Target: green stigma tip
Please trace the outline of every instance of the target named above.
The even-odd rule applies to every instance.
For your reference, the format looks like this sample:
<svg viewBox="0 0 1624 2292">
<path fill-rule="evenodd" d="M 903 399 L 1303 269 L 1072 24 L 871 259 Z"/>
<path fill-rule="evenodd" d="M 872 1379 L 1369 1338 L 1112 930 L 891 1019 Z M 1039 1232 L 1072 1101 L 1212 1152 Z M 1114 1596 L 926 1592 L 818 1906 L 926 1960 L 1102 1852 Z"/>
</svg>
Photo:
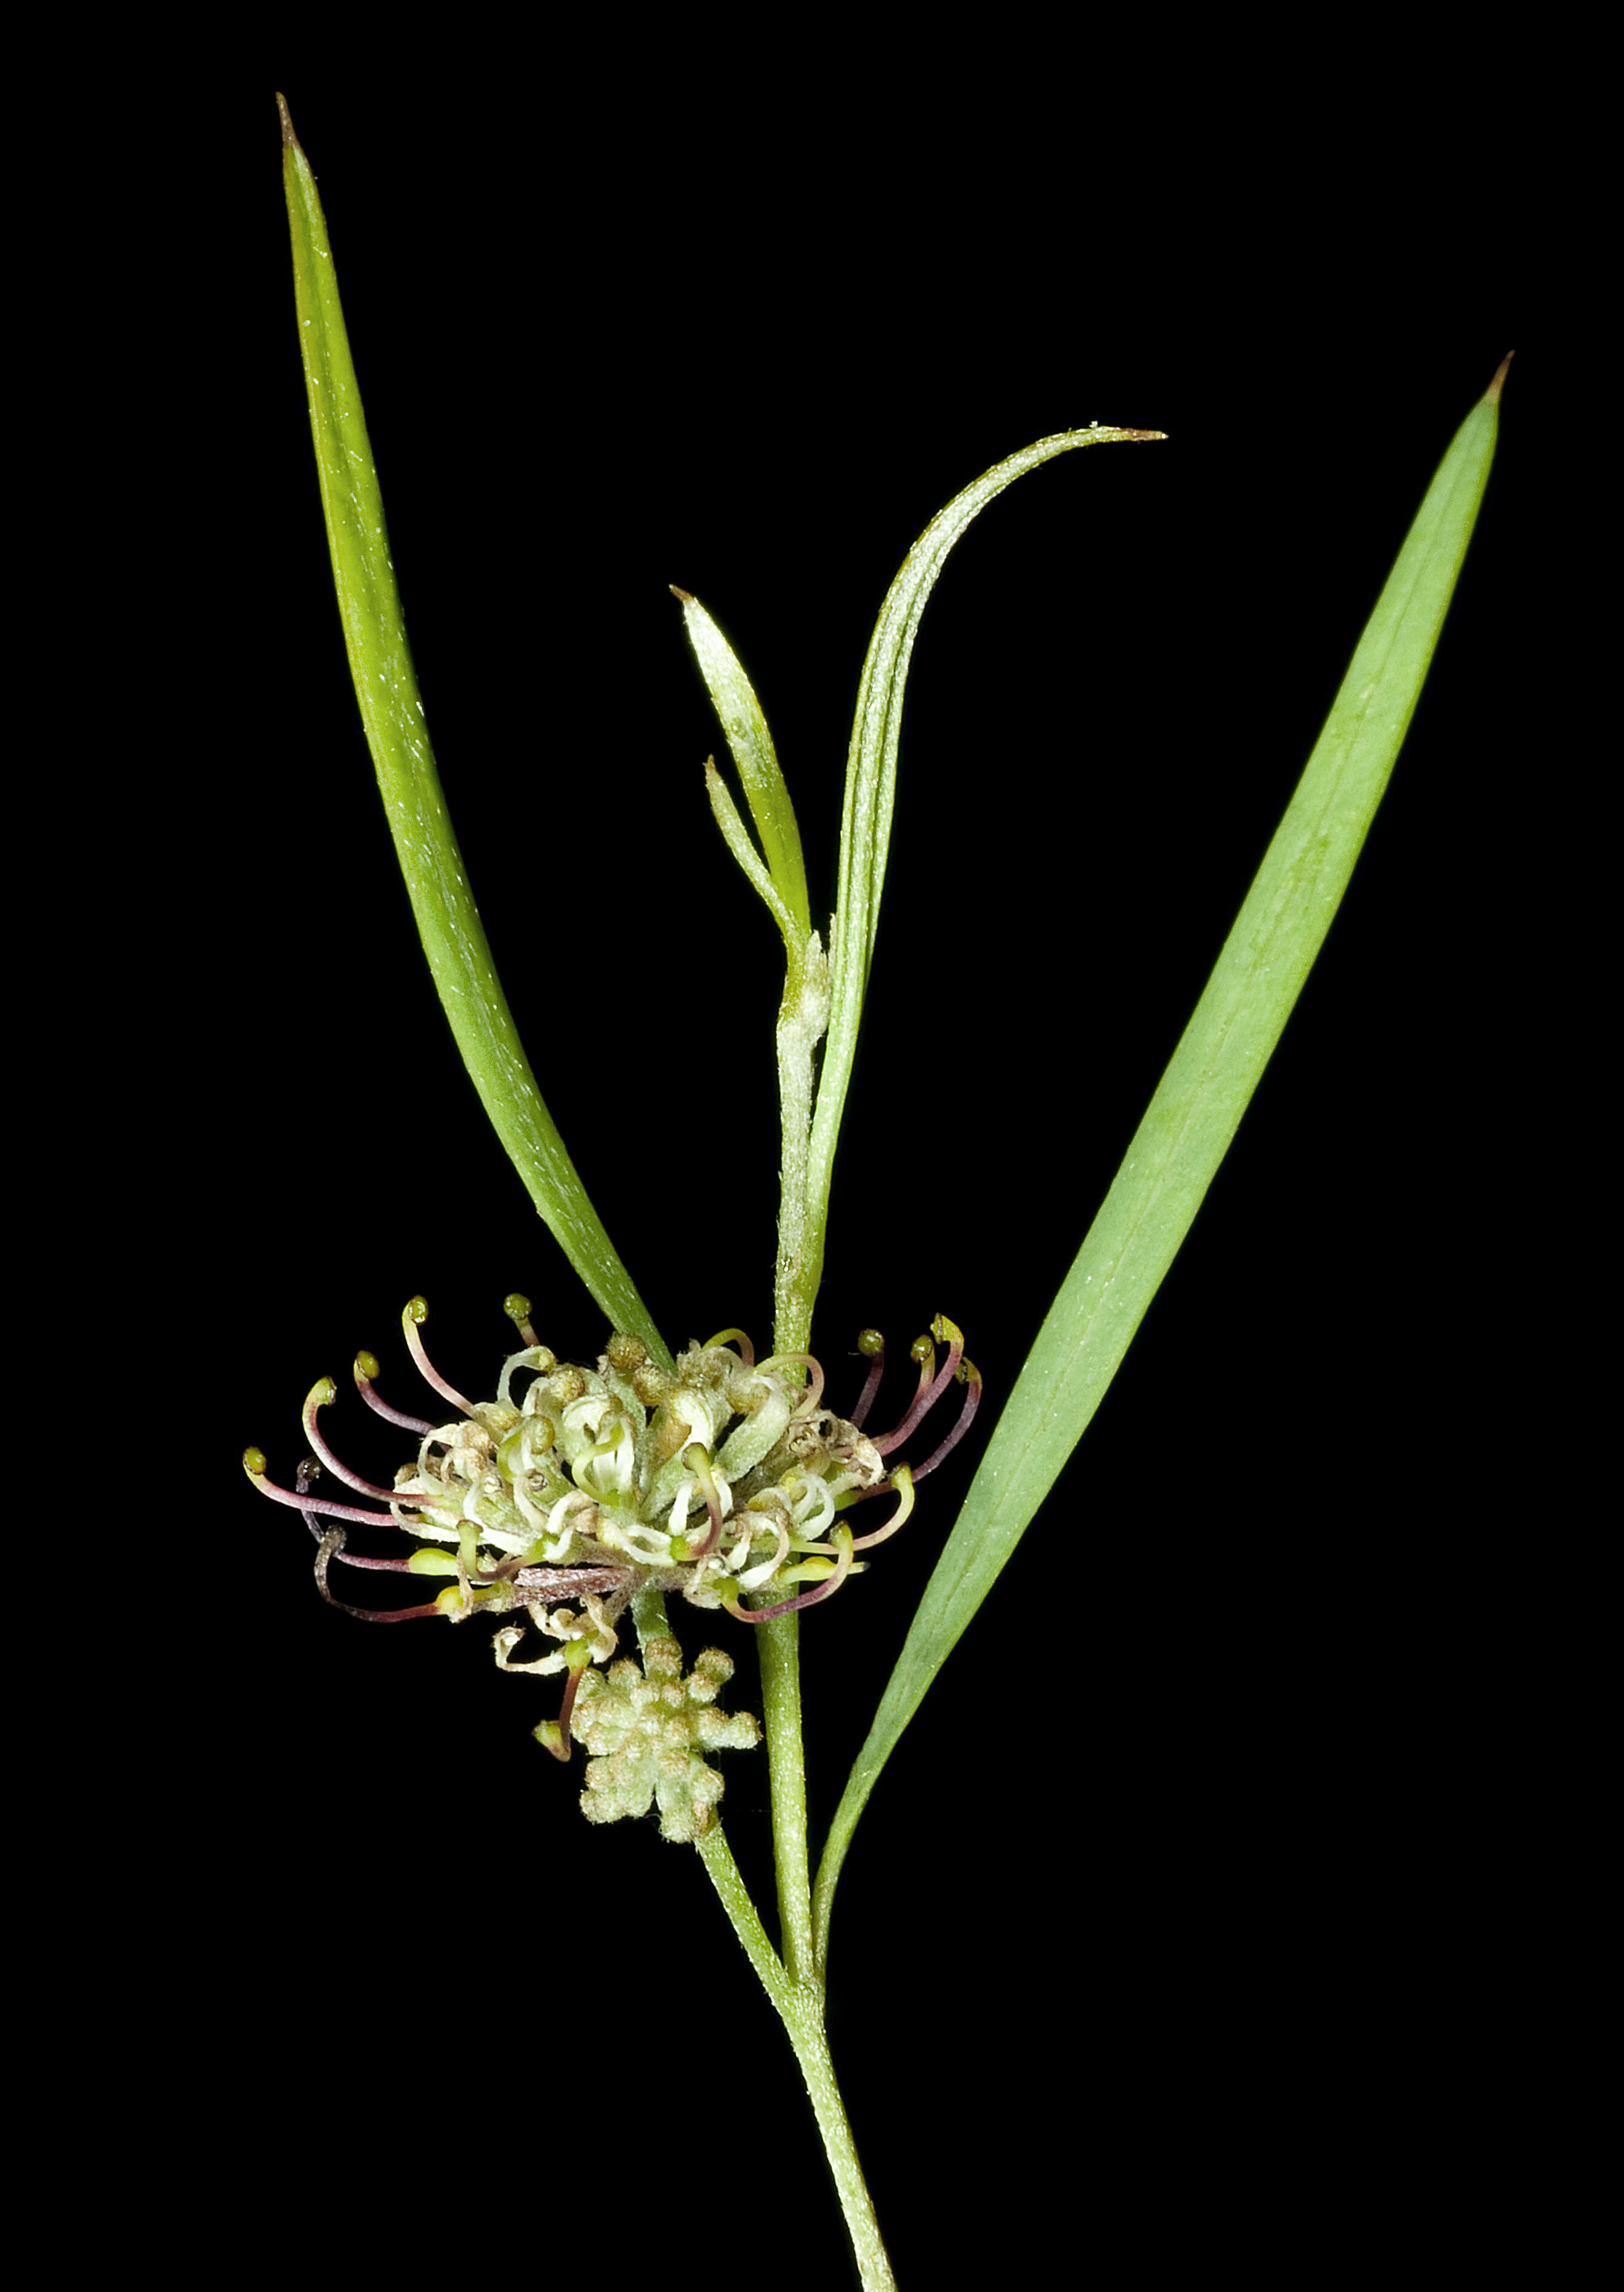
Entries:
<svg viewBox="0 0 1624 2292">
<path fill-rule="evenodd" d="M 420 1326 L 428 1317 L 428 1307 L 426 1300 L 422 1295 L 416 1295 L 408 1302 L 403 1310 L 402 1320 Z"/>
<path fill-rule="evenodd" d="M 263 1451 L 256 1447 L 249 1446 L 244 1450 L 242 1460 L 245 1471 L 252 1478 L 257 1478 L 264 1474 L 267 1469 L 267 1460 Z"/>
<path fill-rule="evenodd" d="M 358 1351 L 355 1360 L 355 1369 L 361 1376 L 370 1380 L 379 1376 L 380 1368 L 376 1357 L 368 1350 Z"/>
</svg>

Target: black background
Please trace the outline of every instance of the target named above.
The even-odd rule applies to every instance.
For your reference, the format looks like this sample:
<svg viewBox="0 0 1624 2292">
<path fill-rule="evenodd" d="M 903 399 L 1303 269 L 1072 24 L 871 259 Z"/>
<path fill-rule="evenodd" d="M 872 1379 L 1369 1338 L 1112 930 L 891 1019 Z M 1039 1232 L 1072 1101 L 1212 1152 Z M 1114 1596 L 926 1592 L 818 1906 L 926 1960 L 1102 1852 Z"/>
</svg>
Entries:
<svg viewBox="0 0 1624 2292">
<path fill-rule="evenodd" d="M 562 143 L 570 103 L 492 86 L 408 109 L 360 101 L 359 85 L 288 85 L 319 177 L 441 777 L 507 990 L 544 1092 L 658 1322 L 676 1342 L 737 1321 L 768 1333 L 776 1158 L 774 934 L 722 847 L 703 798 L 702 759 L 719 746 L 668 584 L 697 593 L 755 680 L 796 799 L 817 913 L 830 899 L 855 681 L 876 610 L 932 515 L 983 468 L 1044 433 L 1097 420 L 1162 428 L 1169 441 L 1064 456 L 1002 497 L 960 544 L 913 657 L 893 847 L 866 1030 L 836 1174 L 817 1341 L 838 1397 L 855 1332 L 878 1323 L 900 1351 L 937 1310 L 964 1325 L 991 1423 L 1172 1051 L 1433 470 L 1515 343 L 1499 462 L 1433 676 L 1353 888 L 1229 1161 L 1072 1465 L 948 1666 L 874 1795 L 842 1880 L 831 1968 L 831 2038 L 902 2283 L 982 2269 L 1019 2281 L 1027 2239 L 1182 2268 L 1193 2254 L 1242 2248 L 1284 2280 L 1329 2240 L 1373 2250 L 1423 2196 L 1430 2240 L 1493 2171 L 1488 2133 L 1531 1994 L 1484 2011 L 1538 1778 L 1524 1747 L 1548 1585 L 1528 1585 L 1523 1513 L 1499 1467 L 1521 1101 L 1542 1053 L 1526 900 L 1547 861 L 1525 767 L 1536 736 L 1529 630 L 1541 606 L 1545 493 L 1567 383 L 1516 231 L 1438 194 L 1386 273 L 1304 240 L 1305 144 L 1288 165 L 1196 171 L 1180 198 L 1059 164 L 1030 180 L 892 125 L 857 160 L 816 139 L 718 147 L 684 114 L 639 141 L 605 112 L 589 148 Z M 298 360 L 270 89 L 194 125 L 189 192 L 199 258 L 185 286 L 214 323 L 210 371 L 178 370 L 174 455 L 204 472 L 204 512 L 155 456 L 150 530 L 189 567 L 174 633 L 173 781 L 130 834 L 185 831 L 183 898 L 127 940 L 129 1102 L 159 1160 L 118 1208 L 172 1369 L 196 1559 L 152 1630 L 190 1652 L 164 1664 L 155 1788 L 149 1750 L 122 1780 L 173 1844 L 154 1880 L 218 1997 L 220 2081 L 251 2137 L 230 2173 L 296 2255 L 303 2197 L 317 2181 L 343 2191 L 371 2265 L 459 2248 L 474 2212 L 513 2260 L 671 2249 L 722 2266 L 737 2245 L 779 2284 L 848 2280 L 838 2217 L 793 2062 L 696 1861 L 646 1826 L 591 1831 L 530 1734 L 545 1691 L 496 1675 L 477 1628 L 368 1629 L 319 1605 L 303 1529 L 258 1500 L 235 1459 L 247 1440 L 290 1477 L 317 1375 L 384 1361 L 384 1390 L 411 1408 L 414 1379 L 397 1329 L 405 1298 L 426 1295 L 443 1371 L 482 1392 L 510 1341 L 500 1301 L 524 1289 L 544 1338 L 587 1357 L 604 1334 L 514 1177 L 457 1062 L 408 916 L 355 711 L 332 597 Z M 827 1819 L 967 1483 L 977 1443 L 925 1490 L 908 1533 L 802 1632 L 814 1834 Z M 729 1760 L 726 1816 L 741 1864 L 765 1903 L 767 1826 L 760 1760 Z M 330 1435 L 365 1472 L 397 1460 L 351 1399 Z"/>
</svg>

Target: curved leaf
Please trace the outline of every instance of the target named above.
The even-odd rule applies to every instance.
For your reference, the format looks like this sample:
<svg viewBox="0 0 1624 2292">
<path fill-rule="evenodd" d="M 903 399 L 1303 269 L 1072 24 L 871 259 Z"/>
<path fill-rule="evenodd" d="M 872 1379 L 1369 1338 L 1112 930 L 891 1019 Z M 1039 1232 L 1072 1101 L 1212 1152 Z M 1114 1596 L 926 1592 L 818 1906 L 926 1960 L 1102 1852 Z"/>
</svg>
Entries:
<svg viewBox="0 0 1624 2292">
<path fill-rule="evenodd" d="M 982 509 L 1016 479 L 1060 454 L 1103 442 L 1161 440 L 1161 432 L 1095 425 L 1045 438 L 988 470 L 944 508 L 914 545 L 884 601 L 862 671 L 848 759 L 843 815 L 837 900 L 829 949 L 831 1008 L 813 1118 L 807 1186 L 807 1255 L 800 1283 L 800 1315 L 774 1335 L 780 1347 L 805 1345 L 820 1275 L 836 1144 L 855 1056 L 858 1031 L 877 927 L 893 807 L 902 704 L 911 650 L 926 601 L 951 548 Z"/>
</svg>

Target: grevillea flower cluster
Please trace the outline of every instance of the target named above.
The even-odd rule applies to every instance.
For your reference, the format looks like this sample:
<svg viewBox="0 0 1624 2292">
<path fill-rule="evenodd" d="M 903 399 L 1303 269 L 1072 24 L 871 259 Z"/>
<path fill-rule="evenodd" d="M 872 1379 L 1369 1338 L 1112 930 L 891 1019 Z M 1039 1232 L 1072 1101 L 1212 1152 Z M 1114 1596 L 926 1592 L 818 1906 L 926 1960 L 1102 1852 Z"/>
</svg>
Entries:
<svg viewBox="0 0 1624 2292">
<path fill-rule="evenodd" d="M 505 1301 L 522 1343 L 505 1360 L 493 1400 L 470 1401 L 433 1368 L 422 1341 L 426 1303 L 413 1298 L 401 1316 L 407 1341 L 424 1380 L 454 1413 L 440 1423 L 402 1414 L 380 1398 L 376 1359 L 358 1354 L 354 1382 L 371 1409 L 416 1439 L 416 1455 L 386 1489 L 351 1473 L 330 1449 L 318 1421 L 337 1388 L 323 1377 L 307 1396 L 303 1419 L 311 1449 L 291 1489 L 271 1481 L 262 1452 L 246 1450 L 244 1467 L 261 1491 L 301 1511 L 317 1542 L 316 1578 L 324 1599 L 370 1621 L 524 1613 L 552 1650 L 525 1663 L 513 1660 L 523 1626 L 497 1634 L 495 1660 L 503 1670 L 565 1676 L 562 1710 L 535 1732 L 562 1760 L 572 1734 L 593 1753 L 583 1804 L 595 1820 L 645 1811 L 658 1798 L 667 1836 L 701 1836 L 722 1786 L 701 1754 L 757 1740 L 754 1718 L 724 1718 L 714 1703 L 733 1665 L 708 1649 L 684 1681 L 675 1642 L 662 1634 L 645 1644 L 645 1670 L 616 1657 L 626 1609 L 641 1594 L 671 1594 L 752 1625 L 828 1600 L 911 1514 L 915 1483 L 940 1463 L 968 1428 L 981 1390 L 957 1327 L 941 1316 L 912 1349 L 918 1384 L 900 1422 L 877 1437 L 865 1430 L 884 1369 L 884 1342 L 871 1330 L 858 1340 L 869 1373 L 849 1417 L 824 1407 L 824 1371 L 809 1354 L 779 1354 L 758 1363 L 743 1332 L 730 1329 L 683 1352 L 668 1372 L 635 1336 L 615 1332 L 593 1368 L 562 1362 L 535 1337 L 525 1297 Z M 327 1582 L 332 1563 L 449 1580 L 431 1602 L 379 1611 L 335 1599 Z M 913 1470 L 892 1460 L 955 1380 L 966 1388 L 957 1424 Z M 345 1549 L 353 1523 L 392 1525 L 424 1540 L 408 1558 L 371 1558 Z M 316 1486 L 322 1471 L 386 1510 L 328 1499 Z M 884 1494 L 894 1499 L 889 1513 L 867 1533 L 852 1508 Z M 940 1368 L 932 1338 L 948 1347 Z"/>
</svg>

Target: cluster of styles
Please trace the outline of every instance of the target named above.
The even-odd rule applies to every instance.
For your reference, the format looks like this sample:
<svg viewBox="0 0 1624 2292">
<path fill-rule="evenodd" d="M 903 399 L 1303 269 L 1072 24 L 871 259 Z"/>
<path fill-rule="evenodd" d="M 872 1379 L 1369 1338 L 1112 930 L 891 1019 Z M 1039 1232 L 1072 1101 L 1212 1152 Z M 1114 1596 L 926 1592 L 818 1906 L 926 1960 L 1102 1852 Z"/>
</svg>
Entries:
<svg viewBox="0 0 1624 2292">
<path fill-rule="evenodd" d="M 303 1417 L 311 1449 L 291 1489 L 270 1481 L 262 1451 L 245 1451 L 245 1470 L 262 1492 L 301 1511 L 317 1543 L 316 1583 L 328 1602 L 372 1622 L 523 1612 L 553 1650 L 527 1663 L 512 1660 L 522 1626 L 496 1634 L 495 1660 L 504 1671 L 564 1675 L 562 1710 L 534 1732 L 565 1762 L 572 1735 L 590 1754 L 582 1807 L 597 1822 L 658 1809 L 664 1836 L 691 1842 L 707 1830 L 723 1786 L 704 1753 L 755 1745 L 760 1731 L 749 1714 L 724 1716 L 715 1703 L 734 1667 L 724 1652 L 707 1648 L 684 1677 L 678 1643 L 657 1629 L 643 1638 L 643 1667 L 617 1656 L 618 1626 L 639 1595 L 674 1594 L 753 1626 L 828 1599 L 910 1515 L 915 1483 L 937 1466 L 968 1429 L 981 1391 L 957 1328 L 941 1316 L 912 1348 L 918 1385 L 901 1419 L 883 1436 L 864 1430 L 884 1372 L 884 1341 L 872 1330 L 858 1339 L 869 1374 L 849 1417 L 823 1407 L 824 1373 L 810 1354 L 780 1354 L 758 1363 L 744 1333 L 731 1329 L 684 1351 L 667 1372 L 634 1336 L 615 1332 L 594 1368 L 562 1362 L 535 1337 L 525 1297 L 505 1301 L 523 1344 L 505 1360 L 494 1400 L 471 1402 L 437 1373 L 422 1344 L 426 1303 L 415 1297 L 401 1316 L 407 1342 L 424 1379 L 456 1415 L 439 1424 L 393 1409 L 376 1392 L 377 1360 L 359 1353 L 354 1382 L 372 1410 L 418 1441 L 416 1457 L 385 1489 L 351 1473 L 330 1450 L 317 1419 L 336 1392 L 326 1377 L 310 1391 Z M 327 1578 L 335 1559 L 352 1567 L 452 1579 L 428 1603 L 376 1611 L 335 1599 Z M 890 1462 L 955 1380 L 966 1388 L 957 1424 L 917 1466 Z M 407 1558 L 371 1558 L 345 1550 L 348 1529 L 355 1522 L 394 1527 L 427 1541 Z M 853 1508 L 885 1493 L 895 1499 L 889 1515 L 869 1533 L 853 1533 Z M 328 1500 L 314 1485 L 322 1470 L 387 1511 Z M 939 1368 L 932 1337 L 949 1349 Z"/>
</svg>

